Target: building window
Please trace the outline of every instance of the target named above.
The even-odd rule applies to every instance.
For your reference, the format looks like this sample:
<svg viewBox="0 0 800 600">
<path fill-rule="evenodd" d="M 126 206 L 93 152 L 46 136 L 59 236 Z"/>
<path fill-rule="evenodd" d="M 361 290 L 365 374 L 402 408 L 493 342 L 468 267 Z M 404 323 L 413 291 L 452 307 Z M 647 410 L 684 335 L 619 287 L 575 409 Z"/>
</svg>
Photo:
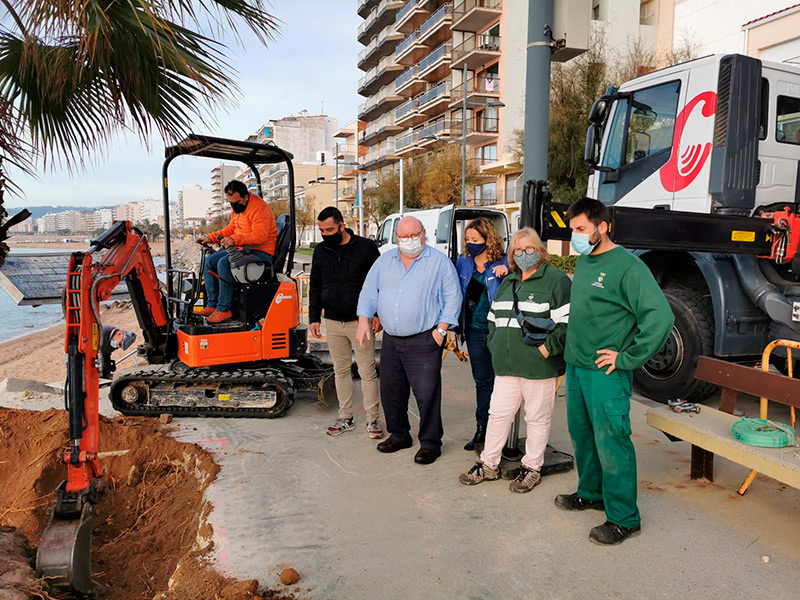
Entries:
<svg viewBox="0 0 800 600">
<path fill-rule="evenodd" d="M 479 166 L 482 165 L 492 163 L 497 161 L 497 144 L 491 144 L 488 145 L 475 148 L 476 161 Z"/>
</svg>

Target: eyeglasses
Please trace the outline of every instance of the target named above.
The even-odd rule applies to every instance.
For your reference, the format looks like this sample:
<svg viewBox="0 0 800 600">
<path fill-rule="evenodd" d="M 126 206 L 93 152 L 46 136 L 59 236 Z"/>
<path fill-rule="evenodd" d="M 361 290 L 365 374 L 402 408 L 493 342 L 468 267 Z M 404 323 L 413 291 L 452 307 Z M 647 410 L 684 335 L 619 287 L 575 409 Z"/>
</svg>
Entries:
<svg viewBox="0 0 800 600">
<path fill-rule="evenodd" d="M 523 252 L 529 255 L 532 255 L 536 253 L 536 249 L 534 247 L 528 246 L 530 247 L 517 249 L 514 252 L 514 256 L 522 256 Z"/>
<path fill-rule="evenodd" d="M 417 233 L 404 236 L 399 236 L 398 234 L 397 239 L 400 240 L 406 241 L 413 240 L 417 240 L 421 237 L 422 233 L 421 231 Z"/>
</svg>

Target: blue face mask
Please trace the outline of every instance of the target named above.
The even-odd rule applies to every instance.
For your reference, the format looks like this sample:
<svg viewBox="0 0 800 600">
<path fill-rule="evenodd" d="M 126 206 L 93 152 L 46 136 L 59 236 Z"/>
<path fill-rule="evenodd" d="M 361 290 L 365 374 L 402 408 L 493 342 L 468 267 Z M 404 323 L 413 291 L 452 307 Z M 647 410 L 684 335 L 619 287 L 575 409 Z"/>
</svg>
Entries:
<svg viewBox="0 0 800 600">
<path fill-rule="evenodd" d="M 600 241 L 599 239 L 594 245 L 590 243 L 589 239 L 592 234 L 597 231 L 597 227 L 591 234 L 572 233 L 571 240 L 571 245 L 574 251 L 581 255 L 588 255 L 599 245 Z"/>
<path fill-rule="evenodd" d="M 471 243 L 466 244 L 470 256 L 475 257 L 481 254 L 486 248 L 486 243 L 479 244 Z"/>
</svg>

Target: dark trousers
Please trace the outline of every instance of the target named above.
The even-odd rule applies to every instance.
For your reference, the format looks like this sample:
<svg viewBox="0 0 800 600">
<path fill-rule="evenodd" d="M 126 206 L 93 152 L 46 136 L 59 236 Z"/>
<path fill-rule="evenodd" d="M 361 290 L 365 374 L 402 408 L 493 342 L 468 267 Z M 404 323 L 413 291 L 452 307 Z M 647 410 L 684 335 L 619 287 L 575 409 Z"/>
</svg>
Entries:
<svg viewBox="0 0 800 600">
<path fill-rule="evenodd" d="M 421 448 L 438 449 L 442 446 L 443 428 L 441 414 L 441 367 L 442 347 L 437 344 L 429 330 L 416 335 L 405 337 L 395 337 L 384 332 L 380 361 L 380 391 L 387 429 L 391 438 L 397 441 L 404 441 L 410 439 L 410 425 L 408 417 L 408 405 L 410 393 L 412 389 L 418 405 L 420 419 L 419 438 Z"/>
<path fill-rule="evenodd" d="M 465 334 L 471 369 L 476 386 L 476 424 L 486 426 L 488 422 L 490 401 L 494 386 L 495 375 L 492 364 L 492 358 L 487 343 L 488 334 L 474 329 L 467 329 Z"/>
</svg>

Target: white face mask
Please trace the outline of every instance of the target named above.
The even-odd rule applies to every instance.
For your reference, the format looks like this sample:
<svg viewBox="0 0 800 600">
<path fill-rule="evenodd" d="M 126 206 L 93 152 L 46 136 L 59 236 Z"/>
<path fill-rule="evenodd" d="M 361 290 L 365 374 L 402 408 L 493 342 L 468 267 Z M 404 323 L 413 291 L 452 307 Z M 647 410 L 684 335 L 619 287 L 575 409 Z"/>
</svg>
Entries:
<svg viewBox="0 0 800 600">
<path fill-rule="evenodd" d="M 403 239 L 398 238 L 398 246 L 402 254 L 412 257 L 418 256 L 421 252 L 423 247 L 421 235 L 415 238 Z"/>
</svg>

